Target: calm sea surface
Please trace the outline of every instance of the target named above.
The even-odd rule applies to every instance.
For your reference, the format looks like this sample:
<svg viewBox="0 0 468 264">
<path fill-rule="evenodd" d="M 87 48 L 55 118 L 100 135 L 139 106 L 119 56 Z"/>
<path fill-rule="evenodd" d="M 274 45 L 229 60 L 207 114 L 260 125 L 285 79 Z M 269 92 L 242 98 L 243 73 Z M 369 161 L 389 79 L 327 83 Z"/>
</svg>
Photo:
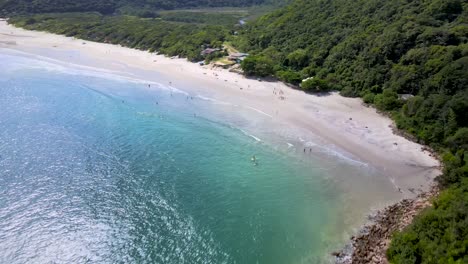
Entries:
<svg viewBox="0 0 468 264">
<path fill-rule="evenodd" d="M 259 141 L 234 124 L 242 123 L 242 118 L 219 111 L 207 101 L 162 85 L 152 84 L 151 88 L 145 84 L 103 74 L 73 70 L 18 55 L 0 52 L 0 263 L 313 263 L 327 263 L 330 251 L 345 240 L 347 206 L 340 187 L 329 173 L 338 165 L 331 163 L 319 164 L 313 159 L 306 161 L 263 141 Z M 357 167 L 352 173 L 362 174 Z M 256 158 L 256 164 L 251 159 L 254 154 Z"/>
</svg>

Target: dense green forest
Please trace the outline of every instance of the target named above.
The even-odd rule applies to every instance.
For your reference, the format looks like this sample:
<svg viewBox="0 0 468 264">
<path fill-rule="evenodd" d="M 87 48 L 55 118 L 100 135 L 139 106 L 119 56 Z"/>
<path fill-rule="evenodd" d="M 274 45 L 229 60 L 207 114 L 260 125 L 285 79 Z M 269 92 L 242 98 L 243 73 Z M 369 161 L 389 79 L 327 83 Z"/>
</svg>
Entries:
<svg viewBox="0 0 468 264">
<path fill-rule="evenodd" d="M 162 20 L 174 22 L 180 22 L 194 24 L 202 24 L 223 25 L 227 27 L 231 27 L 236 24 L 242 19 L 250 15 L 249 12 L 244 11 L 234 12 L 225 11 L 221 12 L 197 11 L 164 11 L 157 14 Z"/>
<path fill-rule="evenodd" d="M 131 16 L 104 16 L 98 13 L 65 13 L 63 14 L 44 14 L 32 16 L 22 16 L 11 18 L 10 22 L 14 24 L 29 29 L 38 30 L 44 30 L 58 34 L 62 34 L 88 40 L 117 44 L 133 48 L 145 50 L 156 51 L 171 56 L 177 56 L 185 57 L 192 61 L 196 61 L 204 59 L 200 53 L 203 46 L 208 46 L 216 48 L 221 48 L 225 39 L 230 33 L 226 26 L 220 25 L 215 25 L 219 22 L 215 16 L 209 24 L 193 24 L 168 22 L 161 19 L 147 19 Z M 209 20 L 209 16 L 204 17 Z"/>
<path fill-rule="evenodd" d="M 98 12 L 105 14 L 121 13 L 127 10 L 144 10 L 148 11 L 177 9 L 184 8 L 217 7 L 243 7 L 257 5 L 265 5 L 282 4 L 285 0 L 237 0 L 233 1 L 229 0 L 73 0 L 75 1 L 67 0 L 0 0 L 0 14 L 6 15 L 17 14 L 49 13 L 68 12 Z"/>
<path fill-rule="evenodd" d="M 135 1 L 132 7 L 123 8 L 122 1 L 101 1 L 97 4 L 83 0 L 71 2 L 83 9 L 68 9 L 64 11 L 97 11 L 86 13 L 43 14 L 31 16 L 13 15 L 9 22 L 28 29 L 43 30 L 90 40 L 114 43 L 139 49 L 157 51 L 171 56 L 180 55 L 194 61 L 204 58 L 199 54 L 203 47 L 221 47 L 226 40 L 252 55 L 243 61 L 242 68 L 246 74 L 260 76 L 274 76 L 309 92 L 337 90 L 344 96 L 362 97 L 365 102 L 392 116 L 400 129 L 420 142 L 429 145 L 441 154 L 445 172 L 437 179 L 444 191 L 434 202 L 434 206 L 421 214 L 402 232 L 396 234 L 387 255 L 392 263 L 468 263 L 468 4 L 466 0 L 396 0 L 392 1 L 370 0 L 299 0 L 250 22 L 244 28 L 233 24 L 245 14 L 177 11 L 165 12 L 152 12 L 152 8 L 165 1 Z M 26 0 L 14 1 L 0 0 L 0 6 L 9 12 L 60 12 L 64 10 L 47 10 L 46 5 L 38 9 L 31 7 Z M 190 7 L 192 1 L 167 1 L 175 5 L 157 7 L 163 9 Z M 224 1 L 195 1 L 202 6 L 216 6 Z M 133 10 L 132 16 L 115 14 L 116 10 Z M 240 6 L 261 3 L 253 1 L 236 1 Z M 53 0 L 59 2 L 72 3 L 68 0 Z M 111 7 L 106 11 L 105 3 L 110 3 Z M 46 2 L 37 0 L 38 5 Z"/>
</svg>

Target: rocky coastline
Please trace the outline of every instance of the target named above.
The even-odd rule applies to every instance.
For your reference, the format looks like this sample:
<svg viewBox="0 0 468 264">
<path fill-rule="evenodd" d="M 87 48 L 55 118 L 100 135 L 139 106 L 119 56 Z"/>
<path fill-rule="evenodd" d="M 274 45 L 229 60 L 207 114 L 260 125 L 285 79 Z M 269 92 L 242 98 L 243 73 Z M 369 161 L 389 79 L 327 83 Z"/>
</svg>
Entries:
<svg viewBox="0 0 468 264">
<path fill-rule="evenodd" d="M 351 237 L 349 244 L 340 251 L 331 253 L 335 258 L 335 264 L 387 264 L 386 251 L 391 241 L 392 234 L 396 231 L 400 231 L 411 223 L 414 217 L 423 209 L 431 206 L 431 199 L 439 194 L 439 189 L 435 183 L 429 191 L 421 193 L 415 199 L 405 199 L 395 204 L 386 207 L 369 216 L 369 223 L 362 227 L 358 234 Z"/>
</svg>

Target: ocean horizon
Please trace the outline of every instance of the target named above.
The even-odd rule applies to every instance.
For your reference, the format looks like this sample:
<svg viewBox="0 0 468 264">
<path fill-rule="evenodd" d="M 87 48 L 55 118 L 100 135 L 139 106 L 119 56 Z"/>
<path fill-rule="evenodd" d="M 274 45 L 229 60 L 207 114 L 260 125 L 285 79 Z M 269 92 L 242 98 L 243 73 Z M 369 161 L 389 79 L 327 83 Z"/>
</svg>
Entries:
<svg viewBox="0 0 468 264">
<path fill-rule="evenodd" d="M 365 220 L 365 215 L 383 203 L 398 199 L 387 178 L 379 177 L 378 170 L 320 142 L 293 136 L 286 128 L 281 136 L 271 132 L 268 126 L 271 117 L 255 108 L 250 109 L 211 98 L 209 94 L 197 94 L 187 87 L 174 87 L 165 80 L 160 82 L 60 64 L 6 50 L 0 51 L 0 128 L 0 253 L 0 263 L 68 263 L 72 262 L 111 263 L 332 263 L 330 252 L 343 246 L 349 237 Z"/>
</svg>

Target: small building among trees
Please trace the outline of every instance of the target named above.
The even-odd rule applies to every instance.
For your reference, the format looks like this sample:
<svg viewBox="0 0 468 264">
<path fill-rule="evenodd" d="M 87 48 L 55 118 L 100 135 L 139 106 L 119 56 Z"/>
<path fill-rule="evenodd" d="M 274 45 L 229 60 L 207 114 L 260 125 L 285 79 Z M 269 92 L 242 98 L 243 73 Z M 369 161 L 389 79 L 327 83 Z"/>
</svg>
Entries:
<svg viewBox="0 0 468 264">
<path fill-rule="evenodd" d="M 247 53 L 243 53 L 235 52 L 237 53 L 233 53 L 228 56 L 228 58 L 229 60 L 234 61 L 238 63 L 239 63 L 245 59 L 248 55 Z"/>
<path fill-rule="evenodd" d="M 220 49 L 218 48 L 207 48 L 201 51 L 201 55 L 204 56 L 210 55 L 218 51 L 220 51 Z"/>
</svg>

